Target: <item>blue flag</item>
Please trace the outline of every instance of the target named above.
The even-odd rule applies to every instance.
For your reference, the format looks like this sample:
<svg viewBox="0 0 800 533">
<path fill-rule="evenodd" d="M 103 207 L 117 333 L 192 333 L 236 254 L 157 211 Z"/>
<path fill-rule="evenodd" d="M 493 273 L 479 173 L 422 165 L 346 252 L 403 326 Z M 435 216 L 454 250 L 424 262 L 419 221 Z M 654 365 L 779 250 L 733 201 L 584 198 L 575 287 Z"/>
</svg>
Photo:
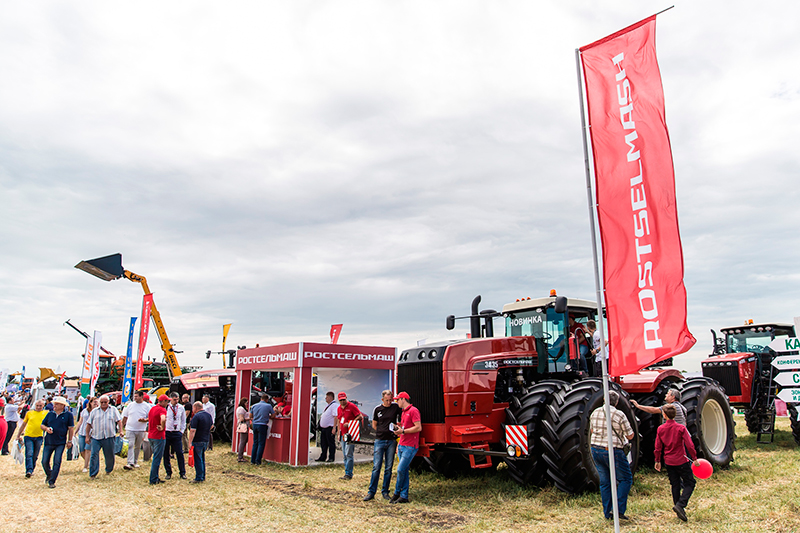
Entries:
<svg viewBox="0 0 800 533">
<path fill-rule="evenodd" d="M 125 403 L 131 400 L 133 383 L 132 374 L 132 346 L 135 323 L 138 317 L 131 317 L 128 343 L 125 364 L 122 397 L 122 402 Z"/>
</svg>

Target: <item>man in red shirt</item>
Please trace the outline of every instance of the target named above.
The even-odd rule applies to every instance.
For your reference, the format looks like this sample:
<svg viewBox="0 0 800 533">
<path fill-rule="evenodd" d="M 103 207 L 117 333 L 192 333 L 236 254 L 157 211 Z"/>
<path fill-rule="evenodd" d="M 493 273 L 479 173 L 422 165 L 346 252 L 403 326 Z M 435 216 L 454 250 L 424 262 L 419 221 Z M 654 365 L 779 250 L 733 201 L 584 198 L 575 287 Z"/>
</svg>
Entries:
<svg viewBox="0 0 800 533">
<path fill-rule="evenodd" d="M 661 472 L 661 453 L 663 449 L 665 463 L 671 486 L 674 506 L 673 510 L 682 521 L 688 521 L 685 509 L 696 485 L 696 481 L 691 468 L 692 462 L 697 465 L 697 458 L 696 451 L 686 427 L 675 422 L 676 408 L 672 403 L 663 407 L 662 411 L 668 420 L 658 428 L 655 446 L 655 469 Z M 692 460 L 691 462 L 685 453 L 688 448 Z"/>
<path fill-rule="evenodd" d="M 334 434 L 342 440 L 342 448 L 344 457 L 345 473 L 340 479 L 347 480 L 352 479 L 353 473 L 354 457 L 353 459 L 355 443 L 350 438 L 348 433 L 350 428 L 350 423 L 360 423 L 364 416 L 354 404 L 348 401 L 346 392 L 339 392 L 338 397 L 340 405 L 337 412 L 337 418 L 335 422 Z"/>
<path fill-rule="evenodd" d="M 153 485 L 164 483 L 159 477 L 159 469 L 163 456 L 165 444 L 166 430 L 166 406 L 169 402 L 169 397 L 163 394 L 158 397 L 157 405 L 150 409 L 148 416 L 149 429 L 148 432 L 148 438 L 152 453 L 152 459 L 149 482 Z"/>
<path fill-rule="evenodd" d="M 418 409 L 411 404 L 409 394 L 401 391 L 395 398 L 402 411 L 400 425 L 395 427 L 395 433 L 400 439 L 398 443 L 398 456 L 397 479 L 395 491 L 389 503 L 409 503 L 409 473 L 410 465 L 417 452 L 419 445 L 420 434 L 422 430 L 421 415 Z"/>
</svg>

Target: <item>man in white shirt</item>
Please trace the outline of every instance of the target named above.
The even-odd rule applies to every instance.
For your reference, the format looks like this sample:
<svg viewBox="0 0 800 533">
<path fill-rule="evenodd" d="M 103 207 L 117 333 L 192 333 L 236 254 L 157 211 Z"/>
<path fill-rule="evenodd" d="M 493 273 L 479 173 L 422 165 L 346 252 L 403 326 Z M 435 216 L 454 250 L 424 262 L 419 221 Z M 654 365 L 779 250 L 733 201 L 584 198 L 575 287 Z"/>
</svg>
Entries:
<svg viewBox="0 0 800 533">
<path fill-rule="evenodd" d="M 320 457 L 315 460 L 319 462 L 334 462 L 335 458 L 336 445 L 333 433 L 336 417 L 338 405 L 334 401 L 334 393 L 330 390 L 326 395 L 326 400 L 327 404 L 321 415 L 320 421 L 321 439 L 320 446 L 321 452 Z"/>
<path fill-rule="evenodd" d="M 210 401 L 210 397 L 206 394 L 202 396 L 202 402 L 203 410 L 210 415 L 212 420 L 211 435 L 209 439 L 209 443 L 208 450 L 213 450 L 213 433 L 215 429 L 213 424 L 216 420 L 216 412 L 215 405 Z"/>
<path fill-rule="evenodd" d="M 2 455 L 8 455 L 9 451 L 8 444 L 13 436 L 20 418 L 18 412 L 18 406 L 10 396 L 4 410 L 4 414 L 8 427 L 6 437 L 2 445 Z"/>
<path fill-rule="evenodd" d="M 139 454 L 147 431 L 148 415 L 152 405 L 144 401 L 144 394 L 141 390 L 134 393 L 134 402 L 131 402 L 124 408 L 123 413 L 122 425 L 124 426 L 128 441 L 128 445 L 127 464 L 122 468 L 129 470 L 140 467 L 138 462 Z"/>
<path fill-rule="evenodd" d="M 169 480 L 172 476 L 172 468 L 170 460 L 170 454 L 174 453 L 178 464 L 180 479 L 186 479 L 186 472 L 182 446 L 182 435 L 186 428 L 186 412 L 184 406 L 179 403 L 179 394 L 173 391 L 170 395 L 170 403 L 166 406 L 167 413 L 166 418 L 165 449 L 163 457 L 163 461 L 166 474 L 165 479 Z"/>
</svg>

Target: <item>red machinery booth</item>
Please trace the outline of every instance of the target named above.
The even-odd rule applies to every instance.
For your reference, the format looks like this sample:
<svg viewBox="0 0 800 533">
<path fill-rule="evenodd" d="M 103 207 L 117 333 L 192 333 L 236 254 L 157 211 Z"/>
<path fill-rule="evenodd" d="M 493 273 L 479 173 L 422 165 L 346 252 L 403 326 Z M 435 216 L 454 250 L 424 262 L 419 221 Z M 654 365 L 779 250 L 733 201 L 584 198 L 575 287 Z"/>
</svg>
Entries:
<svg viewBox="0 0 800 533">
<path fill-rule="evenodd" d="M 312 406 L 313 375 L 317 375 L 319 414 L 325 406 L 325 393 L 330 390 L 336 393 L 343 391 L 348 392 L 348 399 L 357 405 L 365 415 L 371 417 L 374 406 L 380 404 L 380 390 L 393 388 L 396 356 L 396 348 L 385 347 L 297 342 L 295 343 L 238 350 L 236 358 L 236 406 L 243 398 L 250 398 L 256 381 L 263 385 L 260 390 L 271 390 L 262 380 L 276 372 L 292 373 L 291 383 L 285 382 L 286 398 L 291 407 L 289 417 L 276 417 L 273 421 L 263 458 L 269 461 L 287 463 L 293 466 L 304 466 L 309 464 L 310 439 L 309 434 Z M 245 434 L 237 434 L 234 426 L 232 450 L 236 451 L 239 438 Z M 251 430 L 248 434 L 247 455 L 252 452 L 253 439 Z"/>
</svg>

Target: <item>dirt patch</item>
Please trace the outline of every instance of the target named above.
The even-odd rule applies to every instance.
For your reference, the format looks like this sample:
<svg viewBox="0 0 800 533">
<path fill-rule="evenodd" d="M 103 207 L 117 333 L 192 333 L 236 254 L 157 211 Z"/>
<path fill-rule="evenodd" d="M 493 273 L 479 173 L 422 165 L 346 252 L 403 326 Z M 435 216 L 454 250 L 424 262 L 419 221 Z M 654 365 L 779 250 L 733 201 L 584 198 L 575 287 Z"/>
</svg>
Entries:
<svg viewBox="0 0 800 533">
<path fill-rule="evenodd" d="M 356 506 L 364 509 L 377 510 L 377 516 L 382 516 L 394 519 L 401 518 L 406 521 L 410 520 L 426 527 L 445 530 L 465 525 L 471 521 L 470 517 L 461 514 L 417 509 L 410 508 L 406 505 L 388 506 L 380 498 L 378 504 L 383 506 L 376 509 L 375 502 L 362 502 L 363 493 L 341 490 L 329 487 L 316 487 L 307 483 L 301 484 L 237 471 L 225 470 L 221 474 L 248 481 L 263 486 L 267 486 L 287 495 L 296 496 L 343 505 L 350 507 Z"/>
</svg>

